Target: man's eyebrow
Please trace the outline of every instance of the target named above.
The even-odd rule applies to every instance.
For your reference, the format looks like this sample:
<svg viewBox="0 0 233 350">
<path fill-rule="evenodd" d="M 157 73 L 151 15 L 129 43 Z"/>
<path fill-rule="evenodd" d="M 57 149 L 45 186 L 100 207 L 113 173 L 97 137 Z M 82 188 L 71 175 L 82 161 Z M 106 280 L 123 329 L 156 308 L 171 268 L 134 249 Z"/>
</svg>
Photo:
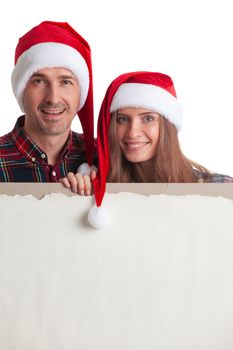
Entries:
<svg viewBox="0 0 233 350">
<path fill-rule="evenodd" d="M 36 77 L 41 77 L 42 78 L 47 76 L 41 73 L 34 73 L 31 77 L 31 78 Z"/>
<path fill-rule="evenodd" d="M 60 75 L 59 78 L 62 79 L 70 79 L 77 80 L 77 78 L 75 76 L 71 75 Z"/>
<path fill-rule="evenodd" d="M 76 77 L 75 77 L 72 75 L 61 75 L 57 77 L 60 79 L 70 79 L 77 80 Z M 30 77 L 32 78 L 36 77 L 41 78 L 50 78 L 45 74 L 39 73 L 35 73 Z"/>
</svg>

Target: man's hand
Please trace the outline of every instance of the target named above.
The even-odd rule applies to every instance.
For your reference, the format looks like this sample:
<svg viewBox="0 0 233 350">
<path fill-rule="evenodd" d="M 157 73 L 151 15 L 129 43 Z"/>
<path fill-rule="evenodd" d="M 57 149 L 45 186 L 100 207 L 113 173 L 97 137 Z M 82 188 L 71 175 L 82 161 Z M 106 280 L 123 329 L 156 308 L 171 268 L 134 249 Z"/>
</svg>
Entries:
<svg viewBox="0 0 233 350">
<path fill-rule="evenodd" d="M 68 173 L 66 177 L 60 179 L 59 182 L 61 182 L 66 188 L 70 188 L 72 191 L 81 195 L 86 195 L 88 196 L 92 194 L 92 182 L 96 177 L 96 170 L 91 170 L 90 176 L 88 175 L 82 175 L 82 174 L 78 172 L 75 174 L 71 172 Z"/>
</svg>

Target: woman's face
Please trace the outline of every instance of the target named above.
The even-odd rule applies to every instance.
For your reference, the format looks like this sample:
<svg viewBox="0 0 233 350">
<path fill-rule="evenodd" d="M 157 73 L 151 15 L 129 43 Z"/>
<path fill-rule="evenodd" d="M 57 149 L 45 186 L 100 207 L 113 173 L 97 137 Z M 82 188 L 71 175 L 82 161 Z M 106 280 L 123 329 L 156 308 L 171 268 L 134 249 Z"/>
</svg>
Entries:
<svg viewBox="0 0 233 350">
<path fill-rule="evenodd" d="M 133 162 L 141 162 L 146 161 L 154 157 L 159 138 L 159 115 L 153 111 L 147 109 L 141 108 L 123 108 L 118 110 L 116 118 L 116 131 L 117 139 L 119 143 L 121 150 L 124 156 L 128 161 Z"/>
</svg>

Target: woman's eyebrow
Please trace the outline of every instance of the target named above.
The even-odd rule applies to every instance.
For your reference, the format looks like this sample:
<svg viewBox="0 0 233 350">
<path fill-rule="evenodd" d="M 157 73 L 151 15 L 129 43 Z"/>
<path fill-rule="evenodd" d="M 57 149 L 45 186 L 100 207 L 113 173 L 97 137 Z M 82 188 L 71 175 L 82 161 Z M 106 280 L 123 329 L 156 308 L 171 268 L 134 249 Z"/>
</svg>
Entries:
<svg viewBox="0 0 233 350">
<path fill-rule="evenodd" d="M 126 117 L 130 116 L 130 114 L 120 113 L 118 113 L 117 116 L 128 116 Z"/>
<path fill-rule="evenodd" d="M 149 111 L 145 112 L 139 113 L 139 115 L 145 115 L 150 114 L 154 114 L 158 115 L 158 113 L 154 111 Z"/>
</svg>

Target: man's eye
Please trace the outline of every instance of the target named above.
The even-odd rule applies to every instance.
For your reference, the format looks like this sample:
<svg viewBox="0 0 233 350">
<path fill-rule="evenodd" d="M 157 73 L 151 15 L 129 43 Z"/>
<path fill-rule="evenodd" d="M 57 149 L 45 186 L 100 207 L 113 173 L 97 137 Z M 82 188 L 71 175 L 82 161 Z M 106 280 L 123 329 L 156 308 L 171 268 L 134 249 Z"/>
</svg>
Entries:
<svg viewBox="0 0 233 350">
<path fill-rule="evenodd" d="M 39 78 L 36 78 L 32 80 L 32 83 L 35 84 L 41 84 L 45 82 L 43 79 Z"/>
<path fill-rule="evenodd" d="M 64 80 L 63 83 L 65 85 L 72 85 L 72 81 L 68 80 Z"/>
<path fill-rule="evenodd" d="M 128 122 L 128 118 L 124 116 L 117 116 L 117 123 L 122 124 L 126 124 Z"/>
</svg>

